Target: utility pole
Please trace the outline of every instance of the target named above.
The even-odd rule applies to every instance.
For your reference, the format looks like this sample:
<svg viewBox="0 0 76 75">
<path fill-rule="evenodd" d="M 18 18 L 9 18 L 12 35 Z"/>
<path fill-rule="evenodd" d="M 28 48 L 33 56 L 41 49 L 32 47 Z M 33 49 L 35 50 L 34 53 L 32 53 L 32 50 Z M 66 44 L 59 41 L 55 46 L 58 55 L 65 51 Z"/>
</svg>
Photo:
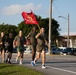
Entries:
<svg viewBox="0 0 76 75">
<path fill-rule="evenodd" d="M 50 52 L 51 49 L 51 25 L 52 21 L 51 23 L 52 15 L 52 0 L 50 0 L 50 7 L 49 11 L 50 9 L 49 14 L 49 54 L 51 51 Z"/>
<path fill-rule="evenodd" d="M 68 15 L 68 31 L 67 42 L 67 47 L 69 47 L 69 40 L 70 42 L 69 38 L 69 34 L 70 28 L 69 17 L 69 13 Z"/>
<path fill-rule="evenodd" d="M 70 42 L 69 38 L 70 26 L 69 15 L 68 13 L 68 18 L 62 16 L 58 16 L 59 18 L 63 18 L 67 20 L 68 20 L 68 24 L 67 31 L 67 47 L 69 47 L 69 42 Z"/>
</svg>

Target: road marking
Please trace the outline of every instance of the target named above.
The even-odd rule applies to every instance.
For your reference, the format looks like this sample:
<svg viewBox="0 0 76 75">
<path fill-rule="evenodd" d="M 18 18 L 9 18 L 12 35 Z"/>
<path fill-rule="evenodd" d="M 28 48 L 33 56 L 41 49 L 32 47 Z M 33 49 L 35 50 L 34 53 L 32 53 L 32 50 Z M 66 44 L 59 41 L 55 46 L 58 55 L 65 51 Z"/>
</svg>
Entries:
<svg viewBox="0 0 76 75">
<path fill-rule="evenodd" d="M 62 71 L 74 74 L 76 74 L 76 72 L 72 71 L 59 68 L 52 67 L 46 66 L 47 67 L 53 69 Z"/>
</svg>

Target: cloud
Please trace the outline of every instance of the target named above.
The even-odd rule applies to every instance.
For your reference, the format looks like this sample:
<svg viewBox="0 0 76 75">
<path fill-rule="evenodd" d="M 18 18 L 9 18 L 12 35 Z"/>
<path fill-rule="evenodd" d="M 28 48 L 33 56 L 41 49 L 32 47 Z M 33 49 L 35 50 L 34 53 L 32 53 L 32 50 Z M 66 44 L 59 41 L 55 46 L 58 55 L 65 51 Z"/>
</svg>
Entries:
<svg viewBox="0 0 76 75">
<path fill-rule="evenodd" d="M 25 11 L 29 12 L 31 10 L 35 11 L 40 9 L 41 8 L 41 4 L 37 5 L 32 4 L 34 3 L 30 3 L 26 5 L 21 5 L 17 4 L 15 5 L 11 5 L 7 7 L 5 7 L 1 10 L 0 11 L 2 14 L 7 15 L 12 15 L 20 13 L 23 11 Z"/>
</svg>

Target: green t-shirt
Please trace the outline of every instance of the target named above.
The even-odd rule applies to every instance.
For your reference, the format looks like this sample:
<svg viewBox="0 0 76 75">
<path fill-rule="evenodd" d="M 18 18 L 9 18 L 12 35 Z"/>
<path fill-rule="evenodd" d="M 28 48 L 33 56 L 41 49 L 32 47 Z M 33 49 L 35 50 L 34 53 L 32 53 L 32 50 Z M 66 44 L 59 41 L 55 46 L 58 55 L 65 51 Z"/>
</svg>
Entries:
<svg viewBox="0 0 76 75">
<path fill-rule="evenodd" d="M 19 37 L 21 36 L 16 36 L 14 40 L 16 41 L 16 46 L 24 46 L 25 41 L 26 41 L 24 36 Z"/>
<path fill-rule="evenodd" d="M 44 44 L 45 46 L 45 37 L 41 35 L 37 38 L 37 45 L 43 46 Z"/>
</svg>

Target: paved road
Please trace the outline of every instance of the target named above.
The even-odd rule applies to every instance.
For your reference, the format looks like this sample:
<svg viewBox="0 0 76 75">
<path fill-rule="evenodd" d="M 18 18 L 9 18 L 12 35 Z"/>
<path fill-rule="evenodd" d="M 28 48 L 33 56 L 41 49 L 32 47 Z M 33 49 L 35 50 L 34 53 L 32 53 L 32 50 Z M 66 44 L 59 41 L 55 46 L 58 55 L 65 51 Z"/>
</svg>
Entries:
<svg viewBox="0 0 76 75">
<path fill-rule="evenodd" d="M 42 69 L 41 66 L 41 59 L 39 59 L 35 67 L 33 67 L 30 65 L 31 59 L 31 54 L 26 54 L 24 55 L 23 66 L 25 66 L 31 68 L 32 68 L 39 71 L 44 73 L 46 75 L 76 75 L 76 56 L 61 56 L 55 55 L 54 58 L 50 55 L 47 55 L 46 58 L 46 69 Z M 11 61 L 13 62 L 11 63 L 17 64 L 19 64 L 15 62 L 15 60 L 16 54 L 13 54 L 13 57 Z M 1 56 L 0 58 L 1 59 Z M 1 63 L 1 60 L 0 61 Z"/>
</svg>

